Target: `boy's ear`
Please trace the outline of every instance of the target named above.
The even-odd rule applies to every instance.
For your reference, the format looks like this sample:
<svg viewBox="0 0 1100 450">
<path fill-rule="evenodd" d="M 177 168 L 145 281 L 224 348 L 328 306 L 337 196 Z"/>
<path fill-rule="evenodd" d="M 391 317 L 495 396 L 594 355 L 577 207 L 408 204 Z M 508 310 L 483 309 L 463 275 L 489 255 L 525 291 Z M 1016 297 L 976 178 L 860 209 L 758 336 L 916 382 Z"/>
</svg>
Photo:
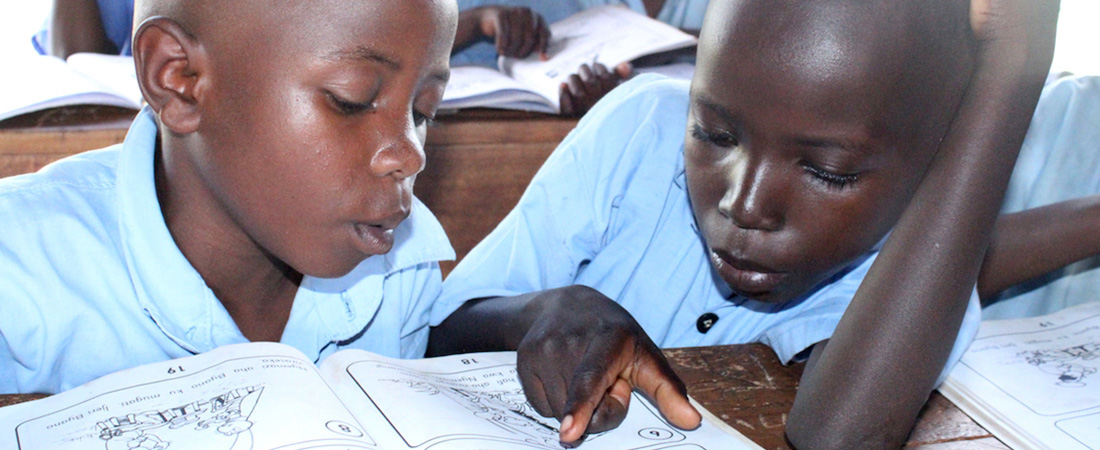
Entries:
<svg viewBox="0 0 1100 450">
<path fill-rule="evenodd" d="M 207 66 L 206 53 L 196 39 L 180 23 L 165 17 L 153 17 L 142 22 L 134 36 L 132 46 L 138 82 L 144 97 L 153 110 L 157 112 L 162 124 L 175 133 L 184 134 L 196 131 L 201 120 L 201 110 L 199 106 L 205 73 L 202 69 Z"/>
</svg>

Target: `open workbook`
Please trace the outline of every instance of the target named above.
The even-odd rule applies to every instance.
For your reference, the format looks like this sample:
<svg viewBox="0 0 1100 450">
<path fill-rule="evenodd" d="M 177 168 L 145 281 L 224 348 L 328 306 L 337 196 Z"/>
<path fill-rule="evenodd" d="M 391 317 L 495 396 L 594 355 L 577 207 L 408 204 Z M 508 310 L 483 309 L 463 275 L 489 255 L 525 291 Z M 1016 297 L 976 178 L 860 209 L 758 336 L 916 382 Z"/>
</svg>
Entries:
<svg viewBox="0 0 1100 450">
<path fill-rule="evenodd" d="M 698 42 L 695 37 L 676 28 L 634 11 L 623 5 L 607 5 L 583 11 L 550 25 L 551 37 L 547 50 L 549 58 L 544 61 L 535 53 L 523 59 L 501 57 L 497 69 L 479 67 L 453 67 L 440 109 L 457 109 L 475 107 L 511 109 L 556 113 L 560 110 L 559 97 L 560 85 L 583 64 L 601 63 L 610 68 L 643 56 L 694 46 Z"/>
<path fill-rule="evenodd" d="M 1023 319 L 983 321 L 973 343 L 939 389 L 941 393 L 1007 445 L 1014 448 L 1067 450 L 1078 449 L 1100 449 L 1100 302 L 1092 302 L 1068 308 L 1050 315 Z"/>
<path fill-rule="evenodd" d="M 516 375 L 514 352 L 469 354 L 418 360 L 390 359 L 360 350 L 344 350 L 326 358 L 318 368 L 293 347 L 274 343 L 251 343 L 223 347 L 204 354 L 138 367 L 111 374 L 61 394 L 0 409 L 0 449 L 196 449 L 219 450 L 277 449 L 560 449 L 557 421 L 538 416 L 526 401 Z M 615 430 L 586 437 L 582 449 L 749 449 L 760 448 L 709 414 L 698 429 L 685 432 L 667 424 L 651 404 L 635 393 L 626 420 Z"/>
<path fill-rule="evenodd" d="M 39 55 L 15 58 L 9 62 L 10 66 L 0 77 L 0 120 L 35 111 L 64 106 L 89 104 L 141 109 L 143 100 L 136 78 L 133 57 L 86 53 L 77 53 L 64 60 L 56 57 Z"/>
</svg>

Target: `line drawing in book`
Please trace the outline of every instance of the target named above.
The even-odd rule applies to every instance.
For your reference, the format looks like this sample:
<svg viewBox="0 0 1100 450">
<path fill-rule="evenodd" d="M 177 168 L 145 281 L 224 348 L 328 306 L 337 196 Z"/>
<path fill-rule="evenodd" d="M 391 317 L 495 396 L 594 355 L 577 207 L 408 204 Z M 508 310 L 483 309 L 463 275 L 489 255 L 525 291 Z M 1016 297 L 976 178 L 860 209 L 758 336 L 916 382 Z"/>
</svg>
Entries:
<svg viewBox="0 0 1100 450">
<path fill-rule="evenodd" d="M 1066 348 L 1022 351 L 1017 354 L 1029 363 L 1046 373 L 1056 375 L 1057 379 L 1056 384 L 1060 386 L 1077 388 L 1086 386 L 1085 379 L 1097 372 L 1097 368 L 1084 365 L 1079 362 L 1091 361 L 1100 358 L 1100 343 L 1093 342 Z"/>
<path fill-rule="evenodd" d="M 478 417 L 495 426 L 519 436 L 523 436 L 520 440 L 532 444 L 552 447 L 559 446 L 558 429 L 538 415 L 526 400 L 522 390 L 508 390 L 481 392 L 474 393 L 466 390 L 423 381 L 406 379 L 378 380 L 387 381 L 406 385 L 416 392 L 426 395 L 441 395 L 464 407 Z"/>
<path fill-rule="evenodd" d="M 394 366 L 384 362 L 364 360 L 348 366 L 347 371 L 397 434 L 408 447 L 430 450 L 448 450 L 473 448 L 498 450 L 523 448 L 556 450 L 561 449 L 558 420 L 542 416 L 527 402 L 513 364 L 478 366 L 451 372 L 423 372 Z M 686 448 L 704 449 L 700 446 L 683 442 L 689 437 L 668 424 L 655 409 L 635 393 L 631 402 L 632 407 L 615 434 L 595 433 L 585 436 L 585 446 L 626 450 Z M 480 419 L 455 425 L 438 418 L 458 415 Z M 429 431 L 416 425 L 426 420 L 434 422 Z M 608 436 L 618 436 L 613 442 Z M 441 397 L 449 401 L 440 402 Z"/>
<path fill-rule="evenodd" d="M 161 450 L 169 448 L 173 441 L 196 432 L 203 433 L 215 438 L 203 442 L 224 444 L 224 447 L 206 447 L 219 450 L 250 450 L 253 442 L 249 417 L 254 409 L 263 390 L 262 385 L 233 389 L 217 396 L 165 409 L 147 411 L 116 416 L 96 423 L 100 439 L 104 441 L 106 450 L 156 449 Z"/>
</svg>

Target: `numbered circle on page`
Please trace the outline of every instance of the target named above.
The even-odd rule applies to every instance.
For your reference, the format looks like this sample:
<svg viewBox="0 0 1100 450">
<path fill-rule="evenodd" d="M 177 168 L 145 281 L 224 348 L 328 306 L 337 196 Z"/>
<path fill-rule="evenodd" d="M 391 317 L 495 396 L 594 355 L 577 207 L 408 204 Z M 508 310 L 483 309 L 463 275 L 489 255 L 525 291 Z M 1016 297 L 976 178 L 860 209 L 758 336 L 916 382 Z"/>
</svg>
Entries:
<svg viewBox="0 0 1100 450">
<path fill-rule="evenodd" d="M 345 422 L 333 420 L 335 421 L 330 421 L 326 424 L 327 428 L 336 433 L 347 436 L 354 437 L 362 437 L 363 433 L 357 428 Z"/>
<path fill-rule="evenodd" d="M 650 440 L 666 440 L 672 437 L 674 435 L 670 430 L 657 428 L 644 428 L 638 432 L 641 437 Z"/>
</svg>

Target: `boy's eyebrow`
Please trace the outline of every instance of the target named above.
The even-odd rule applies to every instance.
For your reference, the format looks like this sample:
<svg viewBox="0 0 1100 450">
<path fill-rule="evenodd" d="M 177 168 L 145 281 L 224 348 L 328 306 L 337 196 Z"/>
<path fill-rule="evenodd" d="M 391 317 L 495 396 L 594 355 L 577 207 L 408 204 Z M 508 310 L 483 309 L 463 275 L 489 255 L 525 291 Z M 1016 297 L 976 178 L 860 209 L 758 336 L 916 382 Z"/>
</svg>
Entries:
<svg viewBox="0 0 1100 450">
<path fill-rule="evenodd" d="M 365 46 L 359 46 L 352 50 L 339 50 L 324 55 L 324 58 L 334 60 L 364 60 L 381 64 L 392 71 L 396 71 L 400 70 L 402 66 L 400 62 L 382 53 Z M 450 74 L 450 70 L 441 70 L 432 73 L 428 76 L 441 82 L 445 83 L 449 80 Z"/>
<path fill-rule="evenodd" d="M 327 59 L 340 60 L 364 60 L 379 63 L 394 71 L 399 70 L 402 66 L 398 61 L 382 53 L 365 46 L 359 46 L 351 50 L 340 50 L 331 52 L 323 56 Z"/>
<path fill-rule="evenodd" d="M 720 104 L 702 95 L 694 96 L 694 102 L 699 106 L 707 109 L 721 116 L 725 121 L 731 121 L 734 119 L 734 115 L 726 108 Z"/>
</svg>

